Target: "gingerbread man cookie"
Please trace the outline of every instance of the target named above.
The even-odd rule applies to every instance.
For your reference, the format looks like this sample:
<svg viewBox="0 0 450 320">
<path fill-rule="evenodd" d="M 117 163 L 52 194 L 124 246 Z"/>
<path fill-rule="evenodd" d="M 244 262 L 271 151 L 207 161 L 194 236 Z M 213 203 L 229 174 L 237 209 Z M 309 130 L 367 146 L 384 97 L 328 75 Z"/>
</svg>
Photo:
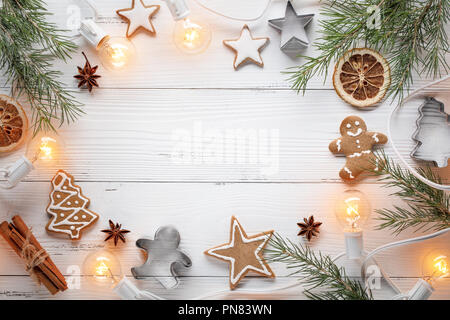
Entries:
<svg viewBox="0 0 450 320">
<path fill-rule="evenodd" d="M 90 200 L 83 195 L 81 191 L 81 188 L 73 183 L 73 176 L 60 169 L 51 181 L 53 189 L 50 194 L 50 202 L 47 208 L 47 212 L 51 217 L 46 227 L 47 231 L 52 232 L 66 234 L 72 239 L 79 239 L 81 230 L 89 226 L 97 220 L 99 216 L 86 208 L 89 206 Z"/>
<path fill-rule="evenodd" d="M 365 123 L 360 117 L 354 116 L 347 116 L 342 122 L 340 126 L 340 132 L 342 136 L 329 144 L 329 150 L 334 154 L 344 154 L 346 157 L 346 164 L 339 174 L 342 179 L 346 180 L 350 180 L 354 179 L 365 170 L 378 170 L 376 163 L 376 158 L 372 151 L 373 146 L 377 144 L 383 144 L 387 143 L 388 139 L 384 134 L 376 132 L 369 132 Z"/>
</svg>

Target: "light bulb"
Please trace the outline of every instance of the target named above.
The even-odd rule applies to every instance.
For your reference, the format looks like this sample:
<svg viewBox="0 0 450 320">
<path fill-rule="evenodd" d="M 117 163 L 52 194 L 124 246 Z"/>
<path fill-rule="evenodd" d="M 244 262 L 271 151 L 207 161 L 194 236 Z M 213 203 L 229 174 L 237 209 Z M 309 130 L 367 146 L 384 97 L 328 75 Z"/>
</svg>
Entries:
<svg viewBox="0 0 450 320">
<path fill-rule="evenodd" d="M 337 219 L 343 228 L 346 246 L 346 254 L 349 259 L 358 259 L 362 257 L 363 253 L 363 242 L 362 227 L 368 219 L 371 211 L 370 204 L 365 195 L 361 192 L 357 190 L 346 190 L 338 196 L 335 206 L 335 213 Z"/>
<path fill-rule="evenodd" d="M 440 249 L 435 249 L 430 252 L 424 257 L 422 265 L 422 279 L 419 279 L 414 286 L 408 293 L 408 300 L 426 300 L 431 296 L 435 289 L 436 283 L 442 279 L 450 276 L 450 250 L 446 248 L 438 248 Z"/>
<path fill-rule="evenodd" d="M 433 285 L 439 280 L 450 276 L 450 249 L 439 248 L 441 249 L 435 249 L 428 253 L 425 257 L 423 261 L 422 270 L 423 279 Z"/>
<path fill-rule="evenodd" d="M 175 44 L 182 52 L 190 54 L 194 54 L 203 52 L 209 45 L 211 41 L 211 31 L 209 25 L 205 23 L 201 23 L 197 21 L 194 21 L 189 18 L 187 18 L 176 21 L 173 36 Z"/>
<path fill-rule="evenodd" d="M 371 211 L 370 204 L 365 195 L 361 192 L 357 190 L 346 190 L 339 196 L 336 202 L 335 207 L 335 212 L 337 219 L 343 228 L 345 232 L 362 232 L 362 227 L 368 219 Z"/>
<path fill-rule="evenodd" d="M 63 148 L 63 143 L 61 138 L 56 134 L 46 132 L 48 133 L 41 133 L 34 137 L 27 145 L 25 157 L 33 164 L 38 161 L 41 162 L 51 161 L 57 159 Z"/>
<path fill-rule="evenodd" d="M 131 41 L 124 37 L 111 37 L 98 25 L 91 19 L 84 19 L 81 23 L 80 34 L 92 44 L 99 52 L 99 56 L 104 67 L 110 70 L 118 70 L 126 68 L 133 61 L 136 54 L 136 50 L 135 47 Z"/>
<path fill-rule="evenodd" d="M 107 37 L 100 43 L 98 48 L 99 56 L 104 67 L 111 70 L 117 70 L 125 68 L 133 61 L 136 54 L 136 49 L 132 42 L 125 38 L 121 37 Z"/>
<path fill-rule="evenodd" d="M 107 250 L 99 250 L 88 255 L 85 260 L 83 266 L 83 274 L 88 276 L 90 281 L 95 284 L 99 286 L 107 286 L 111 287 L 118 283 L 123 277 L 121 266 L 119 261 L 113 253 Z"/>
</svg>

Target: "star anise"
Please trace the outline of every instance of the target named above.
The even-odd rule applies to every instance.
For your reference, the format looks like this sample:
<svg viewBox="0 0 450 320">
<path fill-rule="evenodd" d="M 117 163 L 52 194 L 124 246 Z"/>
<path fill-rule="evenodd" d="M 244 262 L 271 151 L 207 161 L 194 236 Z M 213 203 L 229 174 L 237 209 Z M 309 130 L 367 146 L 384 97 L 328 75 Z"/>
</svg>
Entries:
<svg viewBox="0 0 450 320">
<path fill-rule="evenodd" d="M 319 228 L 322 224 L 322 222 L 316 222 L 315 223 L 313 215 L 308 218 L 310 219 L 304 218 L 304 222 L 297 223 L 297 224 L 301 229 L 299 233 L 297 234 L 300 236 L 305 236 L 308 241 L 311 241 L 312 236 L 317 236 L 319 232 Z"/>
<path fill-rule="evenodd" d="M 82 52 L 83 56 L 85 57 L 86 61 L 84 68 L 77 66 L 79 74 L 75 75 L 74 78 L 78 79 L 79 82 L 78 87 L 79 88 L 84 85 L 88 88 L 89 92 L 91 92 L 94 86 L 99 88 L 99 86 L 96 79 L 100 78 L 101 76 L 95 74 L 98 68 L 98 65 L 93 67 L 92 68 L 89 62 L 89 61 L 84 52 Z"/>
<path fill-rule="evenodd" d="M 110 219 L 109 221 L 110 229 L 100 230 L 103 232 L 108 234 L 104 241 L 107 241 L 111 239 L 114 239 L 114 245 L 117 246 L 119 239 L 123 241 L 125 244 L 126 240 L 124 234 L 131 232 L 128 230 L 122 229 L 122 225 L 117 223 L 115 225 Z"/>
</svg>

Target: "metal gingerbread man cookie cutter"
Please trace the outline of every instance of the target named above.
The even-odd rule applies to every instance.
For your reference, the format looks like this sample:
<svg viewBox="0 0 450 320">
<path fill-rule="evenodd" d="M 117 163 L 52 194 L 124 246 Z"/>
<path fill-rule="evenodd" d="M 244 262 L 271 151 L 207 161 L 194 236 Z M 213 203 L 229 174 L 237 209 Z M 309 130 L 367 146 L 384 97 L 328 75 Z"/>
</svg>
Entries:
<svg viewBox="0 0 450 320">
<path fill-rule="evenodd" d="M 147 253 L 147 259 L 144 264 L 138 267 L 134 267 L 130 270 L 136 279 L 143 279 L 149 277 L 155 277 L 164 287 L 168 289 L 176 287 L 179 283 L 176 271 L 175 272 L 176 267 L 181 266 L 187 268 L 192 267 L 192 261 L 185 253 L 178 249 L 181 238 L 177 229 L 172 226 L 165 226 L 158 229 L 155 234 L 154 240 L 143 238 L 136 240 L 136 246 L 146 251 Z"/>
</svg>

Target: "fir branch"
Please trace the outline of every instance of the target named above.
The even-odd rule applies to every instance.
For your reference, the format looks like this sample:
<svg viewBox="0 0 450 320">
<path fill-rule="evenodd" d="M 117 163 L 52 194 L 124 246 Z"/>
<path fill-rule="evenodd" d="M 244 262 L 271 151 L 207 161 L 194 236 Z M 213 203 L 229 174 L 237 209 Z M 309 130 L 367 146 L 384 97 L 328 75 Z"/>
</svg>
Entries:
<svg viewBox="0 0 450 320">
<path fill-rule="evenodd" d="M 378 219 L 383 222 L 377 227 L 380 229 L 391 229 L 397 234 L 408 228 L 413 228 L 417 231 L 422 229 L 427 231 L 432 230 L 437 231 L 450 227 L 450 195 L 441 190 L 435 189 L 418 179 L 410 172 L 404 169 L 392 160 L 382 151 L 376 153 L 376 162 L 381 164 L 379 171 L 371 171 L 376 175 L 380 177 L 379 180 L 385 184 L 385 187 L 397 189 L 392 195 L 402 198 L 408 204 L 407 208 L 403 208 L 396 206 L 392 209 L 380 209 L 375 211 L 381 216 Z M 439 176 L 435 174 L 429 166 L 423 168 L 419 168 L 418 172 L 429 180 L 441 184 L 442 182 Z"/>
<path fill-rule="evenodd" d="M 325 18 L 319 22 L 320 29 L 318 38 L 313 45 L 320 54 L 316 57 L 301 56 L 307 61 L 300 66 L 294 67 L 287 71 L 293 89 L 304 92 L 310 79 L 317 75 L 324 77 L 325 81 L 331 63 L 335 62 L 348 50 L 357 46 L 366 46 L 371 47 L 382 52 L 390 64 L 391 72 L 391 85 L 388 92 L 394 98 L 403 99 L 404 92 L 412 86 L 414 73 L 437 77 L 441 75 L 441 69 L 448 73 L 450 68 L 444 56 L 450 51 L 445 26 L 450 21 L 450 2 L 446 0 L 365 0 L 356 2 L 352 0 L 324 0 L 321 13 Z M 366 26 L 371 14 L 366 9 L 375 5 L 380 9 L 381 17 L 381 27 L 377 29 L 371 29 Z"/>
<path fill-rule="evenodd" d="M 58 79 L 62 72 L 51 70 L 51 62 L 55 59 L 67 60 L 77 47 L 53 24 L 48 22 L 46 18 L 49 14 L 42 0 L 4 0 L 0 9 L 0 66 L 3 70 L 7 81 L 12 87 L 12 95 L 17 98 L 24 95 L 33 113 L 32 119 L 34 133 L 43 130 L 56 130 L 52 122 L 57 119 L 60 125 L 74 121 L 82 114 L 81 104 L 77 102 L 71 92 L 65 89 L 63 85 Z"/>
<path fill-rule="evenodd" d="M 268 255 L 267 260 L 271 262 L 281 262 L 286 264 L 288 269 L 296 269 L 291 275 L 298 275 L 308 288 L 303 292 L 308 298 L 316 300 L 373 300 L 370 290 L 366 290 L 358 280 L 353 280 L 346 275 L 344 268 L 339 267 L 335 264 L 330 256 L 315 253 L 309 247 L 296 245 L 290 239 L 286 240 L 275 233 L 270 241 L 271 248 L 264 250 Z M 316 291 L 319 287 L 323 291 Z"/>
</svg>

